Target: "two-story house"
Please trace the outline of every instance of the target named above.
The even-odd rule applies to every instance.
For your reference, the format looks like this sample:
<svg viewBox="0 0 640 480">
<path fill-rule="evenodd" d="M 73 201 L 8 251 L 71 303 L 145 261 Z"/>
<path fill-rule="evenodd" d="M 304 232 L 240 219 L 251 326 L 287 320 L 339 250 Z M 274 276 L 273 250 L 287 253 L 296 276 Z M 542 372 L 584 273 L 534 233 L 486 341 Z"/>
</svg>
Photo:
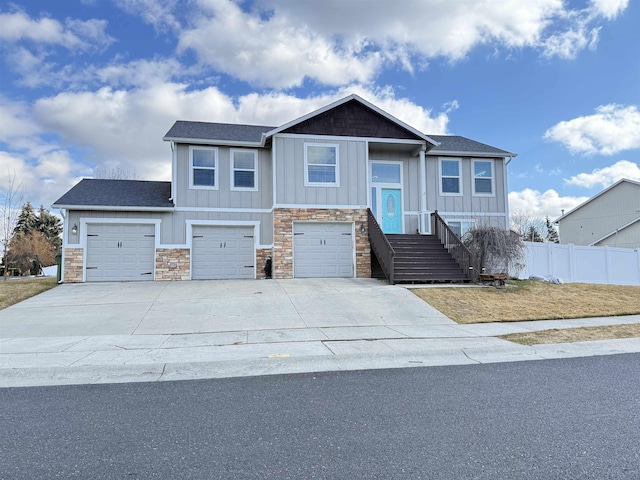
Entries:
<svg viewBox="0 0 640 480">
<path fill-rule="evenodd" d="M 448 280 L 442 277 L 421 278 L 420 272 L 427 274 L 427 252 L 431 247 L 420 243 L 433 238 L 440 250 L 452 241 L 434 236 L 435 218 L 446 221 L 448 232 L 460 234 L 477 221 L 508 228 L 507 165 L 515 154 L 459 136 L 426 135 L 354 94 L 281 126 L 266 126 L 177 121 L 163 138 L 172 146 L 172 182 L 84 179 L 52 205 L 64 210 L 63 273 L 64 282 L 261 278 L 269 256 L 274 278 L 323 277 L 369 277 L 381 273 L 394 282 L 390 269 L 414 266 L 413 274 L 397 271 L 395 281 Z"/>
<path fill-rule="evenodd" d="M 555 222 L 559 225 L 559 241 L 563 244 L 569 244 L 595 246 L 607 246 L 625 248 L 640 248 L 640 182 L 629 179 L 621 179 L 568 212 L 559 217 Z"/>
</svg>

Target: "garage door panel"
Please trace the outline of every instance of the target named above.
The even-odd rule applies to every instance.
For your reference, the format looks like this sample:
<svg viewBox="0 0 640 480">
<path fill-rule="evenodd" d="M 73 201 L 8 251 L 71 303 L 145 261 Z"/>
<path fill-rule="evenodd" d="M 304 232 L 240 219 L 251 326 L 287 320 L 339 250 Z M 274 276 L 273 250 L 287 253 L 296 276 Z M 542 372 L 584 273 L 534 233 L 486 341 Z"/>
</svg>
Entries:
<svg viewBox="0 0 640 480">
<path fill-rule="evenodd" d="M 155 259 L 155 225 L 151 224 L 87 224 L 87 235 L 86 281 L 138 281 L 153 280 L 153 274 Z"/>
<path fill-rule="evenodd" d="M 353 224 L 346 222 L 295 222 L 294 227 L 294 277 L 353 277 L 353 240 L 352 236 Z"/>
<path fill-rule="evenodd" d="M 228 279 L 255 278 L 255 268 L 254 227 L 248 226 L 244 227 L 222 226 L 200 226 L 194 225 L 192 231 L 193 235 L 192 250 L 192 279 Z"/>
</svg>

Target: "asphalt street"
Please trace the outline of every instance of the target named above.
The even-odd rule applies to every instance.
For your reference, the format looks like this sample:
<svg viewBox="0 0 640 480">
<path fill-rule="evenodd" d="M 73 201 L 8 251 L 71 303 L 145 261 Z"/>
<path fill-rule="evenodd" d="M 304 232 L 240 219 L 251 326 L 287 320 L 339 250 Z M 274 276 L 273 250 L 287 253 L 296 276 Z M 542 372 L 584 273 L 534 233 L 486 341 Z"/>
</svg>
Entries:
<svg viewBox="0 0 640 480">
<path fill-rule="evenodd" d="M 493 364 L 255 377 L 173 382 L 17 388 L 0 389 L 0 479 L 61 478 L 126 479 L 167 478 L 196 479 L 302 479 L 420 479 L 640 479 L 640 387 L 637 380 L 640 369 L 640 354 Z"/>
</svg>

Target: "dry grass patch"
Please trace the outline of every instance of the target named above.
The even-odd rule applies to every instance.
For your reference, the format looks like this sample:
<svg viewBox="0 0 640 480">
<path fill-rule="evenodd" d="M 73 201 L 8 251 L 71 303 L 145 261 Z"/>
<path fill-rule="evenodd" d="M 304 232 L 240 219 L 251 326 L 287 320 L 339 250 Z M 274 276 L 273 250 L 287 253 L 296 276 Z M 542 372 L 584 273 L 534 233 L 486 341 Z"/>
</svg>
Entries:
<svg viewBox="0 0 640 480">
<path fill-rule="evenodd" d="M 535 332 L 504 335 L 499 337 L 506 340 L 524 345 L 553 344 L 613 339 L 634 338 L 640 337 L 640 324 L 630 324 L 626 325 L 615 325 L 605 326 L 585 327 L 566 329 L 554 329 Z"/>
<path fill-rule="evenodd" d="M 418 296 L 453 320 L 461 324 L 476 323 L 579 318 L 640 314 L 640 287 L 626 286 L 581 284 L 577 283 L 557 285 L 544 282 L 528 281 L 510 281 L 505 288 L 427 288 L 411 290 Z"/>
<path fill-rule="evenodd" d="M 52 288 L 57 285 L 57 279 L 54 277 L 46 277 L 42 278 L 19 279 L 3 280 L 0 277 L 0 310 L 22 301 Z"/>
</svg>

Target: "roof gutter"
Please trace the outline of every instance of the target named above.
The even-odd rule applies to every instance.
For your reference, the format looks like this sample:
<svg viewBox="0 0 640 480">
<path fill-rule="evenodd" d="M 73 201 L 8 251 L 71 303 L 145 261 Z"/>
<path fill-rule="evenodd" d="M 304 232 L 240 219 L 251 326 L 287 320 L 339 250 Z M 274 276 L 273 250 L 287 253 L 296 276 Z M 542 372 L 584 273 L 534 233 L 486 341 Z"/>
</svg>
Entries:
<svg viewBox="0 0 640 480">
<path fill-rule="evenodd" d="M 193 138 L 171 137 L 163 137 L 163 141 L 168 141 L 176 143 L 183 143 L 205 145 L 237 146 L 242 147 L 260 147 L 264 146 L 264 139 L 259 142 L 253 142 L 231 141 L 215 139 L 199 139 Z"/>
<path fill-rule="evenodd" d="M 174 206 L 168 207 L 155 207 L 133 206 L 118 206 L 96 205 L 64 205 L 54 204 L 51 206 L 60 209 L 72 210 L 76 211 L 80 210 L 91 211 L 138 211 L 161 212 L 172 212 L 175 208 Z"/>
<path fill-rule="evenodd" d="M 513 153 L 507 152 L 498 152 L 492 153 L 484 152 L 462 151 L 451 151 L 429 150 L 426 155 L 433 156 L 451 156 L 460 157 L 464 156 L 469 157 L 481 157 L 492 158 L 507 157 L 514 158 L 518 155 Z"/>
</svg>

